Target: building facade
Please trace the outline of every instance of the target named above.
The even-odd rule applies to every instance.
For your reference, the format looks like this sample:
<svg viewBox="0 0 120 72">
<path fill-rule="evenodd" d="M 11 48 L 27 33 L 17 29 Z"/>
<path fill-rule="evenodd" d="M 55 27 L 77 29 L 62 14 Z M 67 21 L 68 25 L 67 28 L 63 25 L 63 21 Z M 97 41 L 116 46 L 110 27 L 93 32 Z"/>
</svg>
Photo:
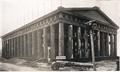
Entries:
<svg viewBox="0 0 120 72">
<path fill-rule="evenodd" d="M 96 21 L 92 24 L 95 25 L 92 27 L 93 31 L 93 39 L 95 55 L 96 60 L 102 59 L 115 58 L 117 57 L 117 34 L 117 30 L 119 27 L 108 17 L 97 7 L 89 8 L 67 8 L 59 7 L 58 9 L 36 20 L 17 29 L 9 33 L 2 36 L 2 57 L 7 58 L 11 58 L 16 57 L 28 59 L 38 59 L 47 61 L 51 60 L 51 61 L 55 60 L 57 56 L 65 56 L 67 60 L 76 60 L 74 61 L 90 60 L 92 55 L 91 50 L 90 35 L 90 31 L 87 27 L 85 23 L 89 22 L 88 21 L 94 20 Z"/>
</svg>

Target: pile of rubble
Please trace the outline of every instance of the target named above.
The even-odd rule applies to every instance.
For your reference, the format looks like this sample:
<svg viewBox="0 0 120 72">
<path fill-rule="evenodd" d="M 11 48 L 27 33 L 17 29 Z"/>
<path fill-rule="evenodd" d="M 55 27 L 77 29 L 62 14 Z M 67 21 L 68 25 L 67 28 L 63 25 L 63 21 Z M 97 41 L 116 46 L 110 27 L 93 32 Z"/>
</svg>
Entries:
<svg viewBox="0 0 120 72">
<path fill-rule="evenodd" d="M 117 70 L 117 66 L 116 61 L 104 60 L 105 61 L 96 62 L 97 65 L 96 66 L 97 71 L 116 71 Z"/>
</svg>

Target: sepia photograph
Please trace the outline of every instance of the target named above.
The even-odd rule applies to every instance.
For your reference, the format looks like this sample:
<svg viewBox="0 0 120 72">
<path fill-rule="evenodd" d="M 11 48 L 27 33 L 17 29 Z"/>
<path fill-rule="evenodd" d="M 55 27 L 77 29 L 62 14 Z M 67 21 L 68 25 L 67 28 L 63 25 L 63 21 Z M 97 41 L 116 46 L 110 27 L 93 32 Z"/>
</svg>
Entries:
<svg viewBox="0 0 120 72">
<path fill-rule="evenodd" d="M 120 42 L 120 28 L 119 30 L 120 24 L 120 0 L 0 0 L 0 71 L 120 71 L 120 46 L 119 48 Z"/>
</svg>

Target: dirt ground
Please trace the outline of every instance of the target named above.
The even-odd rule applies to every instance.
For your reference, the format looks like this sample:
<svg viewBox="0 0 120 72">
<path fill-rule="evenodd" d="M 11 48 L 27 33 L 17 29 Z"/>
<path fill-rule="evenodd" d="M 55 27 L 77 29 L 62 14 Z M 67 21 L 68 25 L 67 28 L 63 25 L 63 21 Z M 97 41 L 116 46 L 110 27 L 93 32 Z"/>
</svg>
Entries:
<svg viewBox="0 0 120 72">
<path fill-rule="evenodd" d="M 51 67 L 50 64 L 37 62 L 31 61 L 27 61 L 23 59 L 14 58 L 9 60 L 0 59 L 0 71 L 51 71 Z M 99 71 L 115 71 L 117 67 L 116 62 L 114 61 L 107 60 L 105 61 L 96 62 L 96 70 Z M 80 67 L 63 67 L 65 68 L 61 68 L 58 70 L 63 71 L 79 71 L 80 69 Z M 90 68 L 89 71 L 92 71 L 94 69 Z"/>
</svg>

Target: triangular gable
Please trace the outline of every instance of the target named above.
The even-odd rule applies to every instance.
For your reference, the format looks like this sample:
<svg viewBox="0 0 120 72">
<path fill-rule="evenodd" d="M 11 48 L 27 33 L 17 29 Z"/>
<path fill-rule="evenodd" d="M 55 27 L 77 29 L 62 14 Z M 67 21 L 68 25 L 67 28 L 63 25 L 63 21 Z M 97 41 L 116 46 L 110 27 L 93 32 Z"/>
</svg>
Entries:
<svg viewBox="0 0 120 72">
<path fill-rule="evenodd" d="M 82 15 L 90 18 L 95 20 L 100 21 L 108 25 L 110 24 L 118 29 L 119 27 L 106 15 L 97 7 L 92 7 L 94 8 L 65 8 L 65 10 L 78 15 Z"/>
</svg>

